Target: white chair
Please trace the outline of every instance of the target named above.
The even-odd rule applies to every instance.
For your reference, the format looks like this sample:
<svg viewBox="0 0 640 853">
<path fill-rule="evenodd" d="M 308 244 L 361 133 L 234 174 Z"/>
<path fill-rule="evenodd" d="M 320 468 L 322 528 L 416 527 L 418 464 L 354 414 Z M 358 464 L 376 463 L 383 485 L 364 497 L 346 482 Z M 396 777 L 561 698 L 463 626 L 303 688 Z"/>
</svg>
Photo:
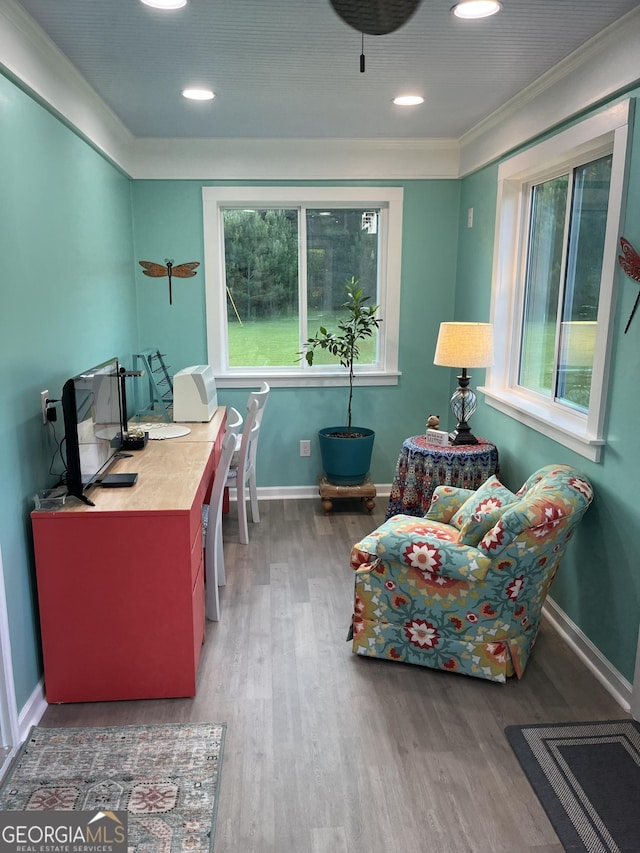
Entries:
<svg viewBox="0 0 640 853">
<path fill-rule="evenodd" d="M 227 418 L 221 453 L 216 468 L 209 504 L 203 508 L 205 563 L 206 590 L 205 595 L 206 618 L 211 621 L 218 621 L 220 612 L 218 587 L 226 584 L 224 564 L 222 528 L 222 499 L 229 469 L 236 445 L 236 440 L 243 421 L 242 417 L 236 409 L 230 408 L 227 413 Z"/>
<path fill-rule="evenodd" d="M 239 536 L 241 544 L 248 544 L 249 540 L 246 507 L 246 486 L 248 485 L 250 498 L 252 522 L 259 523 L 260 519 L 257 495 L 256 476 L 256 464 L 258 440 L 262 418 L 270 390 L 268 383 L 263 382 L 260 390 L 250 394 L 247 406 L 247 416 L 245 420 L 242 434 L 237 437 L 237 457 L 232 462 L 227 477 L 227 486 L 235 487 L 237 491 L 238 520 L 239 524 Z"/>
</svg>

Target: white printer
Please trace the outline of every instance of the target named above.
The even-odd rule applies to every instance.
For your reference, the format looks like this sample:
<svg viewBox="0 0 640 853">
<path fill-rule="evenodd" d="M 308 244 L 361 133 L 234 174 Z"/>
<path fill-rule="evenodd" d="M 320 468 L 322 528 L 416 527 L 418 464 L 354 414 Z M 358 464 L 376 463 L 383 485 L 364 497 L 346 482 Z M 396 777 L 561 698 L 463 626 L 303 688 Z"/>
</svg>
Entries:
<svg viewBox="0 0 640 853">
<path fill-rule="evenodd" d="M 217 392 L 215 378 L 212 369 L 209 365 L 196 365 L 182 369 L 173 376 L 173 418 L 175 422 L 205 422 L 210 421 L 217 407 Z"/>
</svg>

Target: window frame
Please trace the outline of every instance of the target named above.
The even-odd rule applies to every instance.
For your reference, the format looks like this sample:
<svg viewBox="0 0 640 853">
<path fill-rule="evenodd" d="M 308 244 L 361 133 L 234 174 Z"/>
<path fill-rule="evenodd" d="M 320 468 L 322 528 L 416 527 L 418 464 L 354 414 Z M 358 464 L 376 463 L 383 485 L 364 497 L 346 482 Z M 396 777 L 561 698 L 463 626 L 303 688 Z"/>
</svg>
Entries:
<svg viewBox="0 0 640 853">
<path fill-rule="evenodd" d="M 262 379 L 281 387 L 302 387 L 348 385 L 348 372 L 340 365 L 316 365 L 309 367 L 303 359 L 296 365 L 294 352 L 291 367 L 228 367 L 227 362 L 227 314 L 224 287 L 224 238 L 221 210 L 230 207 L 335 207 L 376 207 L 381 209 L 381 232 L 379 262 L 379 315 L 382 319 L 379 340 L 379 360 L 377 365 L 355 365 L 355 371 L 360 385 L 396 385 L 399 377 L 398 364 L 403 196 L 402 187 L 314 186 L 211 186 L 202 188 L 203 208 L 206 309 L 206 331 L 209 363 L 212 367 L 219 387 L 247 387 Z M 306 310 L 306 294 L 302 293 L 300 308 Z M 306 244 L 306 235 L 301 235 L 300 246 Z"/>
<path fill-rule="evenodd" d="M 485 384 L 481 389 L 489 405 L 595 462 L 599 462 L 605 441 L 604 432 L 609 368 L 615 312 L 614 287 L 617 268 L 618 237 L 625 191 L 628 147 L 628 129 L 632 106 L 629 98 L 504 161 L 498 168 L 498 187 L 491 302 L 491 321 L 494 325 L 495 347 L 494 365 L 487 370 Z M 612 154 L 611 179 L 603 255 L 589 411 L 584 413 L 558 401 L 533 392 L 518 384 L 529 227 L 531 187 L 607 154 Z"/>
</svg>

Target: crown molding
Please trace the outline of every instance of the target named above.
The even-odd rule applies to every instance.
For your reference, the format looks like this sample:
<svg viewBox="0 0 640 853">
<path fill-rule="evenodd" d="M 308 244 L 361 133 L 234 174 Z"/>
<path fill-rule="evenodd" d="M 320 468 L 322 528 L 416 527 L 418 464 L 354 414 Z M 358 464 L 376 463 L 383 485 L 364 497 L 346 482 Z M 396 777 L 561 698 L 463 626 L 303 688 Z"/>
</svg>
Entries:
<svg viewBox="0 0 640 853">
<path fill-rule="evenodd" d="M 426 139 L 195 139 L 136 139 L 132 144 L 129 161 L 129 174 L 136 179 L 151 179 L 161 177 L 165 179 L 251 180 L 361 180 L 456 179 L 459 172 L 459 146 L 455 139 L 432 140 Z"/>
<path fill-rule="evenodd" d="M 460 178 L 494 161 L 520 146 L 607 100 L 624 93 L 640 82 L 640 5 L 598 34 L 551 69 L 460 138 Z"/>
<path fill-rule="evenodd" d="M 31 17 L 13 0 L 0 0 L 0 66 L 12 80 L 53 113 L 119 168 L 126 172 L 126 164 L 133 137 L 111 110 Z"/>
</svg>

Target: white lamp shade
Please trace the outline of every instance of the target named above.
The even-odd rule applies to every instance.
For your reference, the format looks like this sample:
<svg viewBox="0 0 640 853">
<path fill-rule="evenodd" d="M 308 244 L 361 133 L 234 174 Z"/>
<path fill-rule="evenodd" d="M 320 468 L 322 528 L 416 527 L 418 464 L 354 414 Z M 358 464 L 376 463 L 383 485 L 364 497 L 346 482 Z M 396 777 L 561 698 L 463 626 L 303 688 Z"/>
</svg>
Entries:
<svg viewBox="0 0 640 853">
<path fill-rule="evenodd" d="M 489 323 L 463 322 L 445 322 L 440 324 L 434 359 L 434 365 L 460 368 L 481 367 L 490 367 L 494 361 L 493 336 L 493 326 Z"/>
</svg>

